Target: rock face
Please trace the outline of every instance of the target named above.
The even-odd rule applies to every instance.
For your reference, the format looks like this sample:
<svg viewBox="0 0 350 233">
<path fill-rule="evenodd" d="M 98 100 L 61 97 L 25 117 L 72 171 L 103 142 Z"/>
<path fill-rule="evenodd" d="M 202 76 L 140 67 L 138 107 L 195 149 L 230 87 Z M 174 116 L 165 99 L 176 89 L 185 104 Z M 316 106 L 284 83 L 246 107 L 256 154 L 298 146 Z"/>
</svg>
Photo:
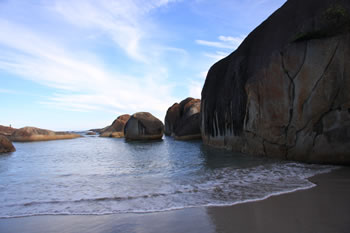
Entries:
<svg viewBox="0 0 350 233">
<path fill-rule="evenodd" d="M 165 120 L 165 135 L 169 136 L 173 136 L 176 138 L 174 139 L 183 140 L 196 139 L 201 138 L 200 125 L 200 105 L 201 101 L 198 99 L 188 98 L 180 102 L 180 104 L 176 103 L 169 108 L 166 115 Z"/>
<path fill-rule="evenodd" d="M 15 148 L 12 143 L 7 137 L 0 135 L 0 153 L 4 153 L 13 152 L 15 151 Z"/>
<path fill-rule="evenodd" d="M 202 137 L 205 144 L 251 154 L 308 162 L 342 164 L 350 164 L 350 0 L 288 0 L 283 7 L 278 10 L 250 34 L 235 52 L 212 66 L 208 73 L 202 93 L 201 114 Z"/>
<path fill-rule="evenodd" d="M 120 138 L 124 137 L 124 128 L 127 122 L 130 118 L 130 115 L 127 114 L 119 116 L 110 126 L 109 126 L 105 128 L 100 131 L 100 136 L 103 137 L 115 137 Z"/>
<path fill-rule="evenodd" d="M 10 138 L 12 141 L 19 142 L 43 141 L 51 140 L 70 139 L 80 137 L 80 135 L 66 132 L 56 132 L 48 130 L 36 128 L 34 127 L 23 127 L 25 128 L 21 128 L 14 131 Z"/>
<path fill-rule="evenodd" d="M 163 137 L 164 127 L 163 123 L 158 119 L 151 114 L 147 112 L 140 112 L 132 115 L 126 124 L 124 130 L 125 138 L 129 140 L 158 140 L 162 138 Z"/>
<path fill-rule="evenodd" d="M 10 136 L 16 129 L 14 128 L 0 125 L 0 135 L 6 136 Z"/>
</svg>

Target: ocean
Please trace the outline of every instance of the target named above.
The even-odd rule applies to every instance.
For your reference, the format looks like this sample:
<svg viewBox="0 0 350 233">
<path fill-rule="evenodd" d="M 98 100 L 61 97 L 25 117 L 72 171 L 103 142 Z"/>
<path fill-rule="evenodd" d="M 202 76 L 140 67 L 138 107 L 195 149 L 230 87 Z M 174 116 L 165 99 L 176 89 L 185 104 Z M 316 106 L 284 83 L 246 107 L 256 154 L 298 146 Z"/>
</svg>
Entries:
<svg viewBox="0 0 350 233">
<path fill-rule="evenodd" d="M 145 213 L 204 206 L 227 206 L 245 202 L 265 199 L 271 196 L 311 188 L 316 186 L 307 179 L 317 174 L 330 172 L 335 166 L 305 164 L 287 161 L 282 161 L 246 155 L 208 147 L 204 145 L 199 141 L 176 141 L 166 136 L 162 141 L 146 142 L 128 142 L 123 139 L 86 136 L 77 139 L 24 143 L 13 143 L 18 151 L 0 156 L 0 218 L 6 218 L 41 215 L 100 215 L 120 213 Z"/>
</svg>

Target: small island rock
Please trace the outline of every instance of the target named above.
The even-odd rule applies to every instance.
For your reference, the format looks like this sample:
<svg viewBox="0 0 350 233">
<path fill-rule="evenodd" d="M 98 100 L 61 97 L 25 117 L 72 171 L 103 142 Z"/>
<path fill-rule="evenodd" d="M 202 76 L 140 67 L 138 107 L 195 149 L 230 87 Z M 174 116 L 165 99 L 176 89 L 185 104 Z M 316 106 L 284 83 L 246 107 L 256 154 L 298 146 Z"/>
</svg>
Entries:
<svg viewBox="0 0 350 233">
<path fill-rule="evenodd" d="M 130 116 L 129 114 L 125 114 L 120 116 L 110 125 L 111 126 L 106 127 L 100 131 L 100 136 L 103 137 L 113 137 L 120 138 L 124 137 L 124 128 L 127 122 L 130 118 Z"/>
<path fill-rule="evenodd" d="M 163 137 L 164 127 L 163 123 L 158 119 L 151 114 L 147 112 L 140 112 L 132 115 L 126 124 L 124 130 L 125 138 L 129 140 L 158 140 L 162 138 Z"/>
<path fill-rule="evenodd" d="M 41 141 L 54 140 L 67 139 L 71 139 L 75 138 L 80 137 L 80 135 L 72 133 L 66 132 L 56 132 L 48 130 L 32 127 L 26 127 L 15 130 L 11 136 L 11 140 L 16 142 L 20 142 Z"/>
<path fill-rule="evenodd" d="M 0 135 L 6 136 L 10 136 L 16 129 L 14 128 L 1 125 L 0 126 Z"/>
<path fill-rule="evenodd" d="M 86 135 L 91 136 L 97 135 L 98 134 L 92 131 L 87 133 L 86 134 Z"/>
</svg>

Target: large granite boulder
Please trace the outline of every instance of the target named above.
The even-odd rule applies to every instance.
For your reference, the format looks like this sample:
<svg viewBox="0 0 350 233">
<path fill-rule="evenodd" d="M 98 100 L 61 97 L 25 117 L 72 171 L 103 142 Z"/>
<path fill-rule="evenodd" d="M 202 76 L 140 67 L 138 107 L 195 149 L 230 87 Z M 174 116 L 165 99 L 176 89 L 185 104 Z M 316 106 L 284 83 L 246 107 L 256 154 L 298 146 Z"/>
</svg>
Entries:
<svg viewBox="0 0 350 233">
<path fill-rule="evenodd" d="M 51 140 L 70 139 L 80 137 L 80 135 L 72 133 L 66 132 L 56 132 L 44 129 L 41 129 L 33 127 L 23 127 L 25 128 L 21 128 L 14 131 L 10 138 L 12 141 L 19 142 L 43 141 Z"/>
<path fill-rule="evenodd" d="M 100 131 L 100 136 L 103 137 L 113 137 L 120 138 L 124 137 L 124 128 L 127 122 L 130 118 L 130 115 L 126 114 L 118 117 L 110 126 L 106 127 Z"/>
<path fill-rule="evenodd" d="M 0 135 L 6 136 L 10 136 L 16 129 L 14 128 L 0 125 Z"/>
<path fill-rule="evenodd" d="M 124 130 L 125 138 L 128 140 L 158 140 L 162 138 L 163 137 L 164 127 L 163 123 L 158 119 L 151 114 L 147 112 L 140 112 L 132 115 L 126 124 Z"/>
<path fill-rule="evenodd" d="M 4 153 L 13 152 L 15 151 L 15 148 L 12 143 L 7 137 L 0 135 L 0 153 Z"/>
<path fill-rule="evenodd" d="M 246 153 L 307 162 L 343 164 L 350 164 L 350 0 L 288 0 L 285 4 L 250 34 L 235 52 L 212 66 L 208 73 L 202 93 L 201 114 L 202 137 L 205 144 L 226 148 Z"/>
<path fill-rule="evenodd" d="M 165 120 L 165 135 L 174 137 L 178 140 L 184 140 L 197 139 L 201 138 L 200 125 L 200 100 L 192 98 L 187 98 L 179 103 L 181 104 L 176 103 L 169 108 L 166 115 Z"/>
</svg>

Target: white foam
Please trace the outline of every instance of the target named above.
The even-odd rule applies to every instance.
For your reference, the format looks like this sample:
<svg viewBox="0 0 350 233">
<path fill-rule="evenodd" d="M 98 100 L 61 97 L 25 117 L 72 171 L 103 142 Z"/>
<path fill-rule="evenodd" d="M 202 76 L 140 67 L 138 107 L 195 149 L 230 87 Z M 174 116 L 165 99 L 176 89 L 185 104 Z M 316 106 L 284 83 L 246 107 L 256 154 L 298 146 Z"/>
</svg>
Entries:
<svg viewBox="0 0 350 233">
<path fill-rule="evenodd" d="M 45 215 L 103 215 L 121 213 L 145 213 L 176 210 L 185 208 L 219 206 L 230 206 L 250 202 L 264 200 L 270 197 L 312 188 L 317 186 L 307 179 L 318 174 L 327 173 L 338 167 L 332 166 L 311 165 L 295 163 L 275 163 L 255 167 L 236 169 L 230 167 L 210 170 L 199 176 L 187 177 L 177 180 L 168 181 L 165 179 L 159 182 L 157 176 L 154 180 L 148 180 L 148 188 L 134 186 L 123 195 L 111 196 L 102 196 L 101 193 L 78 193 L 72 197 L 68 195 L 60 199 L 56 197 L 51 199 L 43 194 L 46 199 L 36 200 L 35 199 L 24 202 L 19 202 L 15 199 L 0 202 L 0 218 L 6 218 Z"/>
</svg>

